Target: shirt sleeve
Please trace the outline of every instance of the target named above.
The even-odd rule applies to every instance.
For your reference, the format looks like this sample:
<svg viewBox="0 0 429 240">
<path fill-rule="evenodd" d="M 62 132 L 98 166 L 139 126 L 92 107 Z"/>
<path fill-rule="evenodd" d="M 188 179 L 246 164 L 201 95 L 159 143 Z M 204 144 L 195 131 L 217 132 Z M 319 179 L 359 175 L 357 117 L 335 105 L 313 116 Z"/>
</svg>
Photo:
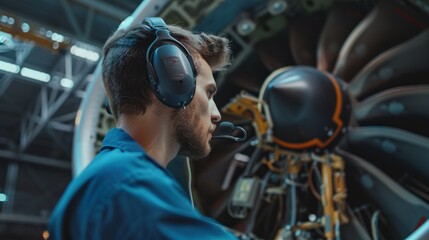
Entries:
<svg viewBox="0 0 429 240">
<path fill-rule="evenodd" d="M 139 176 L 117 186 L 109 198 L 104 203 L 96 217 L 99 218 L 100 233 L 102 233 L 101 239 L 185 239 L 189 240 L 196 239 L 220 239 L 225 240 L 237 238 L 214 220 L 204 216 L 197 211 L 193 210 L 192 206 L 179 185 L 171 179 L 159 175 L 153 176 Z"/>
</svg>

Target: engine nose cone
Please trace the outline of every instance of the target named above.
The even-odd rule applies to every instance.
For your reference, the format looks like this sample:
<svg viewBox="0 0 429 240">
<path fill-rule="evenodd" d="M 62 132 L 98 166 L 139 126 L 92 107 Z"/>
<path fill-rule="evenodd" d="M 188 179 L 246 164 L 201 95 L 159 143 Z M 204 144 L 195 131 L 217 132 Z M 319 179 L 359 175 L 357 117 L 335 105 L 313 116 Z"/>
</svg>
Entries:
<svg viewBox="0 0 429 240">
<path fill-rule="evenodd" d="M 343 133 L 343 128 L 347 127 L 350 119 L 350 100 L 344 84 L 340 79 L 336 78 L 328 73 L 320 71 L 311 67 L 298 66 L 279 69 L 271 74 L 267 79 L 261 92 L 261 96 L 268 104 L 273 122 L 273 128 L 274 142 L 279 145 L 290 150 L 298 151 L 332 149 Z"/>
</svg>

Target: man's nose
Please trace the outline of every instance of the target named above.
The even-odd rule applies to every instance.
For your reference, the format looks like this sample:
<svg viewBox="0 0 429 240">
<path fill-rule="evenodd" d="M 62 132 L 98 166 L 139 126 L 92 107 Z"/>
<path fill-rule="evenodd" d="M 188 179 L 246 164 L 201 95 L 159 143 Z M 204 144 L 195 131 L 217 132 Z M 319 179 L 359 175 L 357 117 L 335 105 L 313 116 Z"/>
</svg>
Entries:
<svg viewBox="0 0 429 240">
<path fill-rule="evenodd" d="M 215 123 L 219 122 L 221 119 L 221 115 L 215 103 L 212 104 L 212 105 L 211 118 L 212 122 Z"/>
</svg>

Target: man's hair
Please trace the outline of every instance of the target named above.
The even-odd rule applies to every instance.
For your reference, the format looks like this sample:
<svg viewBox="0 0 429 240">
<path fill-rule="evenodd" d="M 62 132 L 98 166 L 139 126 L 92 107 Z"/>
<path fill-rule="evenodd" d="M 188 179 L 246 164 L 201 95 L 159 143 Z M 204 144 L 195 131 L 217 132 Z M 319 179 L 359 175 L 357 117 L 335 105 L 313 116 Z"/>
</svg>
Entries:
<svg viewBox="0 0 429 240">
<path fill-rule="evenodd" d="M 106 42 L 103 49 L 102 76 L 104 84 L 114 118 L 117 120 L 121 114 L 129 114 L 136 115 L 145 113 L 147 106 L 151 104 L 153 92 L 149 84 L 146 60 L 146 51 L 155 38 L 154 33 L 147 33 L 142 24 L 129 28 L 128 30 L 117 30 Z M 185 46 L 193 57 L 198 75 L 199 65 L 197 56 L 200 55 L 209 65 L 213 71 L 221 70 L 229 63 L 230 57 L 229 43 L 227 39 L 222 37 L 203 33 L 194 33 L 176 26 L 168 25 L 171 35 Z"/>
</svg>

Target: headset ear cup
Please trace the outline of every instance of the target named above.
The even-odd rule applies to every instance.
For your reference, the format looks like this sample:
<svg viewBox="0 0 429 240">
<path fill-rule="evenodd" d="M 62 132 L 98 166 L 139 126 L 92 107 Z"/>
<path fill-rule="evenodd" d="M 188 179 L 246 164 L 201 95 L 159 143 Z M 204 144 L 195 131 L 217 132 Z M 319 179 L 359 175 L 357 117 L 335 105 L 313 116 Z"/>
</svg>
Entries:
<svg viewBox="0 0 429 240">
<path fill-rule="evenodd" d="M 177 108 L 184 107 L 190 103 L 195 93 L 196 81 L 196 71 L 192 57 L 186 48 L 179 42 L 171 36 L 169 30 L 161 18 L 149 18 L 144 20 L 145 29 L 150 29 L 157 36 L 147 50 L 146 57 L 150 85 L 158 99 L 164 104 L 170 107 Z"/>
<path fill-rule="evenodd" d="M 178 108 L 183 107 L 190 103 L 195 92 L 195 85 L 196 87 L 194 72 L 192 64 L 189 62 L 188 58 L 182 50 L 181 48 L 176 45 L 169 43 L 166 44 L 162 43 L 153 50 L 150 67 L 152 75 L 151 84 L 158 99 L 166 105 L 171 107 Z"/>
</svg>

